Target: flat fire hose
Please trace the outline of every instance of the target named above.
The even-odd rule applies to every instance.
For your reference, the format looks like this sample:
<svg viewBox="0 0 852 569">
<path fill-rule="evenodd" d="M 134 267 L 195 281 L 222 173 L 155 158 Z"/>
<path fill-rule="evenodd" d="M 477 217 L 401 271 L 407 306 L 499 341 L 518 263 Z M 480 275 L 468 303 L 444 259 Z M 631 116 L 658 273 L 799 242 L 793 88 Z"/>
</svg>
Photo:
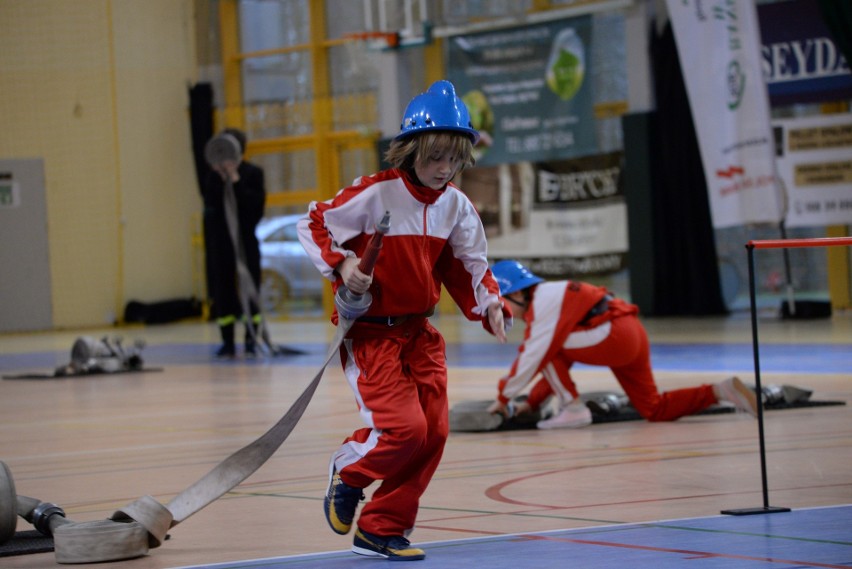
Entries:
<svg viewBox="0 0 852 569">
<path fill-rule="evenodd" d="M 340 286 L 335 298 L 339 319 L 336 332 L 321 368 L 283 417 L 263 435 L 250 444 L 229 456 L 196 482 L 176 496 L 165 506 L 149 495 L 144 496 L 113 514 L 109 519 L 90 522 L 74 522 L 65 518 L 65 512 L 56 505 L 23 496 L 17 496 L 17 513 L 36 527 L 40 532 L 54 537 L 55 556 L 58 563 L 70 564 L 91 563 L 129 559 L 145 555 L 149 549 L 159 547 L 166 538 L 167 532 L 241 483 L 265 463 L 287 438 L 304 413 L 326 368 L 355 321 L 369 309 L 371 299 L 369 291 L 362 295 L 353 294 L 344 286 Z M 366 274 L 372 273 L 381 245 L 382 238 L 389 228 L 389 214 L 385 213 L 359 263 L 359 269 Z M 7 485 L 14 495 L 14 487 L 9 473 Z"/>
</svg>

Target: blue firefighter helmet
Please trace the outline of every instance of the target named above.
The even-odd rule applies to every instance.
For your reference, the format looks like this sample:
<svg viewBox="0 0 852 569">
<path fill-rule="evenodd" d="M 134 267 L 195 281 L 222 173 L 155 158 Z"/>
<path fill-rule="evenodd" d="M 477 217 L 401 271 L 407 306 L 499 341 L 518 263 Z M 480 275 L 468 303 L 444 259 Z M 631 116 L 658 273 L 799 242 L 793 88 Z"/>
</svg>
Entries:
<svg viewBox="0 0 852 569">
<path fill-rule="evenodd" d="M 501 295 L 506 295 L 529 287 L 539 283 L 544 282 L 544 280 L 533 273 L 526 267 L 517 261 L 511 260 L 505 260 L 495 263 L 491 268 L 492 273 L 500 288 Z"/>
<path fill-rule="evenodd" d="M 479 133 L 472 125 L 469 112 L 463 101 L 456 95 L 454 86 L 450 81 L 440 80 L 432 84 L 426 92 L 416 96 L 411 100 L 404 112 L 400 133 L 394 138 L 398 140 L 414 133 L 433 130 L 440 131 L 452 131 L 464 133 L 470 136 L 474 145 L 478 142 L 480 137 Z"/>
</svg>

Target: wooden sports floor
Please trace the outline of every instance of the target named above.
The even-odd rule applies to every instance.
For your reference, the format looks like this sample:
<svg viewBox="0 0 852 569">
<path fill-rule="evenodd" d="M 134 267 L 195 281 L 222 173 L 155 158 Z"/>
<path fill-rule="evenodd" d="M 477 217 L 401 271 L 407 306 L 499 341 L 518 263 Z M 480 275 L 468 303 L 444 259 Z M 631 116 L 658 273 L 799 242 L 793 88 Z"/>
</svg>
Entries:
<svg viewBox="0 0 852 569">
<path fill-rule="evenodd" d="M 767 493 L 763 491 L 757 421 L 739 413 L 699 415 L 664 424 L 633 421 L 598 424 L 576 430 L 451 433 L 441 465 L 423 499 L 412 541 L 426 550 L 427 558 L 413 567 L 564 568 L 852 568 L 852 314 L 845 312 L 820 320 L 782 320 L 772 311 L 758 318 L 762 385 L 792 385 L 812 391 L 811 400 L 846 403 L 764 412 Z M 218 334 L 213 323 L 193 322 L 131 328 L 0 335 L 0 373 L 49 372 L 70 360 L 70 349 L 77 336 L 122 335 L 126 344 L 141 337 L 148 345 L 141 353 L 150 372 L 52 379 L 5 379 L 0 382 L 0 459 L 11 469 L 17 493 L 60 505 L 74 522 L 101 520 L 145 494 L 165 504 L 229 455 L 262 435 L 287 410 L 319 368 L 334 330 L 323 318 L 271 322 L 271 335 L 277 343 L 304 350 L 304 355 L 229 362 L 212 360 Z M 388 562 L 350 554 L 351 536 L 336 536 L 326 525 L 322 509 L 330 454 L 350 431 L 360 426 L 353 398 L 335 361 L 329 366 L 301 422 L 272 458 L 238 487 L 170 530 L 170 539 L 141 558 L 96 565 L 132 569 L 191 567 L 324 568 L 381 567 Z M 734 373 L 754 384 L 751 322 L 747 312 L 723 318 L 646 318 L 659 387 L 666 389 L 718 381 Z M 510 363 L 522 332 L 518 326 L 503 347 L 477 326 L 445 314 L 432 319 L 448 341 L 451 406 L 461 401 L 492 399 L 498 379 Z M 575 375 L 580 391 L 619 390 L 608 369 L 577 367 Z M 60 568 L 52 552 L 0 558 L 0 568 Z M 771 507 L 791 508 L 790 512 L 738 516 L 721 514 L 721 510 L 763 508 L 765 498 Z M 19 518 L 17 531 L 34 529 Z"/>
</svg>

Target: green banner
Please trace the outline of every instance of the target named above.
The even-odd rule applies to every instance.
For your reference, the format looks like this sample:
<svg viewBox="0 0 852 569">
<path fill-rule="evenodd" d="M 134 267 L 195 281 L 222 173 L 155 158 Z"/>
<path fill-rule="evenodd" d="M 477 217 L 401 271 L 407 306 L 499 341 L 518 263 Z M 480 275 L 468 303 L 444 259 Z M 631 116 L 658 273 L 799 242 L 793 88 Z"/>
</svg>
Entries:
<svg viewBox="0 0 852 569">
<path fill-rule="evenodd" d="M 469 108 L 474 127 L 482 133 L 484 139 L 476 149 L 477 163 L 482 166 L 529 161 L 537 161 L 576 157 L 597 153 L 588 53 L 591 42 L 591 16 L 534 25 L 451 37 L 448 41 L 447 76 Z"/>
</svg>

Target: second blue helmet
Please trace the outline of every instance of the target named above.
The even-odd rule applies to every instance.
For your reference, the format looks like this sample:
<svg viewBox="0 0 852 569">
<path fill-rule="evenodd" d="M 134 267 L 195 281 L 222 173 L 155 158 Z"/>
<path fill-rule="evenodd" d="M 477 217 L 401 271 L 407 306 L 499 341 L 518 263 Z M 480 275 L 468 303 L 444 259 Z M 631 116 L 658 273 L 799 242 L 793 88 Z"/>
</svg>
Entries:
<svg viewBox="0 0 852 569">
<path fill-rule="evenodd" d="M 418 132 L 435 130 L 460 132 L 468 135 L 474 145 L 478 142 L 480 137 L 479 133 L 472 125 L 469 112 L 463 101 L 456 95 L 454 85 L 450 82 L 443 79 L 432 84 L 427 91 L 413 98 L 406 108 L 403 117 L 400 132 L 394 139 L 398 140 Z"/>
<path fill-rule="evenodd" d="M 545 281 L 533 273 L 526 267 L 517 261 L 511 260 L 505 260 L 495 263 L 491 268 L 492 273 L 500 288 L 500 293 L 504 296 L 540 283 Z"/>
</svg>

